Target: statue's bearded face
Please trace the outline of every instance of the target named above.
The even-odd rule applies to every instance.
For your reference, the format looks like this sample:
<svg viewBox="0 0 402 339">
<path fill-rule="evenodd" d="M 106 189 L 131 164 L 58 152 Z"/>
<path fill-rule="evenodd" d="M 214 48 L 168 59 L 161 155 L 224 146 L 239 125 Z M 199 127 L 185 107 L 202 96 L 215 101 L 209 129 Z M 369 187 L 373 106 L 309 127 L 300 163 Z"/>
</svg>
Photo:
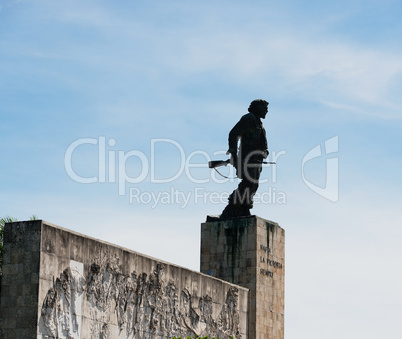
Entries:
<svg viewBox="0 0 402 339">
<path fill-rule="evenodd" d="M 256 114 L 263 119 L 265 119 L 266 116 L 268 112 L 268 105 L 262 105 L 257 108 L 259 109 L 256 109 Z"/>
</svg>

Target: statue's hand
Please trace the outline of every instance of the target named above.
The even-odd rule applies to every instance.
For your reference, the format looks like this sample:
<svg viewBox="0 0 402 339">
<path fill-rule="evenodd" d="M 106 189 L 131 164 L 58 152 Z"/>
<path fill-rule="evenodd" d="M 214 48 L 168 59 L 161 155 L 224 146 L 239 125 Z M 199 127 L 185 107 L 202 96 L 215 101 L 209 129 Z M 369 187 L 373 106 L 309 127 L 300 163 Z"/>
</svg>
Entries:
<svg viewBox="0 0 402 339">
<path fill-rule="evenodd" d="M 263 158 L 266 159 L 268 157 L 269 153 L 269 152 L 270 151 L 267 150 L 263 151 Z"/>
</svg>

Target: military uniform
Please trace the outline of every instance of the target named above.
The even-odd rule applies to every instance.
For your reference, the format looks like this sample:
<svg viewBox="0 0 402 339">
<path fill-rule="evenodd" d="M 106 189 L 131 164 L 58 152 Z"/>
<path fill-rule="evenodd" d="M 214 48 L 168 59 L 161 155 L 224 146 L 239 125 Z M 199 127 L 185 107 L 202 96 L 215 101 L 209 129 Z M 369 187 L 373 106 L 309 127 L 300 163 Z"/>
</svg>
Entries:
<svg viewBox="0 0 402 339">
<path fill-rule="evenodd" d="M 236 174 L 242 180 L 235 191 L 229 197 L 229 203 L 222 213 L 220 219 L 226 219 L 246 216 L 250 215 L 250 210 L 253 206 L 253 198 L 258 188 L 258 182 L 262 168 L 262 161 L 269 155 L 265 129 L 261 121 L 261 118 L 254 113 L 248 113 L 242 117 L 229 133 L 229 150 L 228 152 L 232 154 L 233 164 L 236 168 Z M 240 145 L 239 152 L 237 152 L 237 145 L 240 138 Z"/>
</svg>

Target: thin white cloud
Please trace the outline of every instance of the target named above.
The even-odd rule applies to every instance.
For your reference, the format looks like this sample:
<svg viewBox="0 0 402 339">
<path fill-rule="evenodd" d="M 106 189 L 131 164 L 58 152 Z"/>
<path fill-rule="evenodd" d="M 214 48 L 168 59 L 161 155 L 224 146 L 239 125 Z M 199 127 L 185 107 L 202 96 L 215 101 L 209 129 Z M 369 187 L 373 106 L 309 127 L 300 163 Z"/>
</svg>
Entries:
<svg viewBox="0 0 402 339">
<path fill-rule="evenodd" d="M 192 83 L 205 74 L 216 79 L 255 89 L 263 87 L 287 92 L 332 106 L 339 105 L 354 112 L 382 117 L 402 118 L 402 103 L 399 97 L 392 95 L 392 89 L 402 76 L 402 56 L 394 52 L 379 49 L 374 46 L 362 46 L 319 34 L 315 31 L 309 35 L 309 31 L 299 32 L 284 25 L 277 27 L 270 22 L 257 25 L 247 21 L 240 25 L 229 18 L 222 22 L 208 11 L 204 11 L 205 18 L 188 27 L 176 26 L 162 22 L 155 22 L 147 16 L 142 20 L 137 13 L 133 17 L 92 2 L 82 6 L 66 6 L 49 2 L 44 16 L 56 23 L 61 22 L 75 28 L 84 27 L 92 31 L 99 40 L 92 43 L 69 39 L 62 44 L 45 47 L 31 46 L 29 52 L 34 57 L 57 58 L 86 66 L 103 74 L 113 74 L 112 79 L 118 80 L 116 86 L 130 85 L 130 79 L 145 83 L 151 82 L 162 90 L 174 93 L 179 82 Z M 73 75 L 65 74 L 65 81 L 76 86 L 84 86 Z M 160 7 L 156 16 L 160 18 Z"/>
<path fill-rule="evenodd" d="M 167 57 L 176 67 L 192 73 L 217 72 L 219 77 L 224 71 L 226 76 L 239 82 L 253 82 L 259 85 L 272 82 L 286 85 L 295 91 L 316 100 L 332 102 L 345 101 L 345 106 L 349 106 L 358 111 L 359 105 L 374 105 L 395 110 L 399 113 L 398 118 L 402 118 L 402 108 L 399 98 L 389 98 L 389 92 L 395 80 L 402 77 L 402 56 L 364 47 L 359 47 L 333 41 L 318 42 L 304 41 L 295 36 L 269 36 L 261 39 L 251 35 L 238 34 L 229 31 L 222 35 L 183 38 L 186 42 L 181 48 L 180 57 L 166 53 Z M 376 111 L 378 116 L 386 116 L 387 112 Z"/>
</svg>

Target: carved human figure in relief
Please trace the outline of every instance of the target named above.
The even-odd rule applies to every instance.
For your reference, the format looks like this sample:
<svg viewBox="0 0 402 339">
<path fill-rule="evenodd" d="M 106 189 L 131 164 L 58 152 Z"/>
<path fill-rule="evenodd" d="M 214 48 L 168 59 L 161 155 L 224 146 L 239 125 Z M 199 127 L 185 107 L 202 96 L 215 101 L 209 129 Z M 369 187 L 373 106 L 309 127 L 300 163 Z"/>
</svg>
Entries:
<svg viewBox="0 0 402 339">
<path fill-rule="evenodd" d="M 127 281 L 126 292 L 126 309 L 127 324 L 126 329 L 127 337 L 134 336 L 136 331 L 135 324 L 136 326 L 137 310 L 137 306 L 138 300 L 136 292 L 137 288 L 137 275 L 134 270 L 131 274 L 131 279 Z"/>
<path fill-rule="evenodd" d="M 116 303 L 115 310 L 117 317 L 117 321 L 120 331 L 122 331 L 126 324 L 127 328 L 127 319 L 126 315 L 129 293 L 128 287 L 129 287 L 128 277 L 121 274 L 116 275 L 117 285 Z"/>
<path fill-rule="evenodd" d="M 118 338 L 131 339 L 156 339 L 200 335 L 204 336 L 208 335 L 227 339 L 238 332 L 239 324 L 239 316 L 237 308 L 238 298 L 237 289 L 229 289 L 226 300 L 216 320 L 213 317 L 213 306 L 216 306 L 211 297 L 193 295 L 187 288 L 179 289 L 171 279 L 167 284 L 163 279 L 164 264 L 158 264 L 152 269 L 150 274 L 132 272 L 130 276 L 123 274 L 121 267 L 112 260 L 95 262 L 91 265 L 86 280 L 75 266 L 65 269 L 56 280 L 53 288 L 49 289 L 42 306 L 40 324 L 40 332 L 44 338 L 73 338 L 80 332 L 81 324 L 76 318 L 81 315 L 79 306 L 85 289 L 86 293 L 86 303 L 85 308 L 89 314 L 89 339 L 112 338 L 113 327 L 109 323 L 112 318 L 119 326 L 119 333 Z M 195 304 L 198 299 L 198 308 Z"/>
<path fill-rule="evenodd" d="M 187 329 L 187 335 L 191 335 L 198 334 L 197 328 L 199 323 L 200 318 L 196 311 L 194 309 L 192 303 L 192 296 L 189 291 L 185 288 L 186 289 L 183 289 L 181 294 L 182 298 L 183 312 L 182 314 L 183 328 Z"/>
<path fill-rule="evenodd" d="M 55 288 L 49 289 L 42 306 L 41 313 L 42 320 L 44 325 L 42 329 L 42 333 L 46 336 L 51 337 L 58 337 L 57 328 L 57 317 L 58 295 Z"/>
<path fill-rule="evenodd" d="M 76 267 L 66 268 L 54 282 L 54 287 L 49 290 L 43 303 L 41 311 L 40 332 L 44 338 L 73 338 L 73 334 L 79 333 L 79 322 L 77 318 L 81 315 L 78 313 L 79 309 L 77 306 L 78 300 L 84 290 L 85 283 L 85 279 L 81 274 Z"/>
<path fill-rule="evenodd" d="M 226 302 L 222 309 L 218 319 L 219 327 L 222 332 L 219 336 L 230 335 L 234 332 L 237 339 L 241 337 L 239 330 L 239 314 L 237 310 L 238 300 L 238 289 L 234 287 L 231 287 L 227 294 Z"/>
<path fill-rule="evenodd" d="M 261 120 L 265 118 L 268 111 L 268 102 L 262 99 L 258 99 L 251 102 L 248 109 L 249 113 L 243 116 L 240 120 L 232 129 L 229 134 L 229 149 L 227 153 L 231 156 L 231 163 L 236 169 L 236 175 L 242 180 L 235 191 L 228 197 L 228 204 L 220 216 L 221 220 L 236 218 L 250 215 L 250 210 L 253 206 L 253 197 L 257 191 L 263 160 L 269 155 L 266 133 Z M 240 140 L 240 148 L 237 147 Z"/>
<path fill-rule="evenodd" d="M 163 280 L 162 280 L 164 265 L 162 264 L 157 264 L 156 268 L 152 272 L 149 277 L 149 291 L 148 298 L 147 302 L 151 312 L 150 319 L 150 328 L 153 334 L 160 332 L 163 325 L 162 314 L 162 309 L 163 293 L 162 288 Z"/>
<path fill-rule="evenodd" d="M 72 319 L 73 331 L 75 332 L 79 332 L 79 325 L 77 319 L 79 315 L 79 314 L 76 313 L 78 312 L 77 307 L 78 300 L 81 295 L 84 291 L 86 282 L 84 277 L 81 274 L 77 268 L 77 267 L 73 266 L 71 269 L 71 303 Z"/>
<path fill-rule="evenodd" d="M 200 313 L 200 328 L 201 336 L 205 336 L 209 335 L 216 334 L 217 327 L 212 315 L 212 298 L 207 295 L 202 297 L 199 300 L 199 306 L 198 306 Z"/>
<path fill-rule="evenodd" d="M 165 289 L 165 298 L 163 302 L 164 319 L 165 323 L 164 327 L 169 334 L 176 335 L 180 335 L 180 329 L 181 323 L 180 321 L 181 317 L 181 313 L 179 307 L 179 301 L 177 292 L 176 287 L 172 279 L 167 285 Z"/>
</svg>

